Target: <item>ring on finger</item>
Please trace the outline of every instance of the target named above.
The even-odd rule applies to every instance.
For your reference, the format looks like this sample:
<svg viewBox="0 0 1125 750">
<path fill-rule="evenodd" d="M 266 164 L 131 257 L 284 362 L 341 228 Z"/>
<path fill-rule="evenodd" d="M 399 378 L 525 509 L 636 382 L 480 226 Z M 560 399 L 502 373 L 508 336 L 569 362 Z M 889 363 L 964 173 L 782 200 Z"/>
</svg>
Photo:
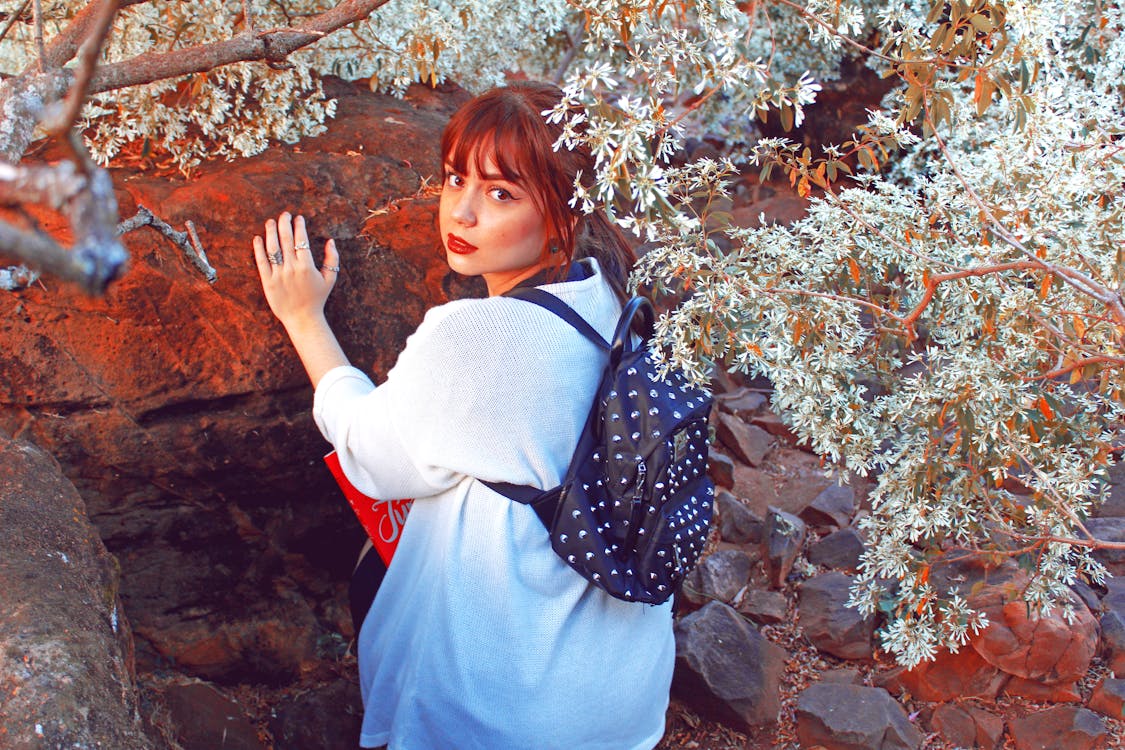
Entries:
<svg viewBox="0 0 1125 750">
<path fill-rule="evenodd" d="M 301 242 L 294 245 L 294 251 L 301 250 L 307 250 L 311 248 L 307 242 Z"/>
<path fill-rule="evenodd" d="M 269 255 L 268 258 L 269 262 L 274 265 L 281 265 L 283 262 L 283 255 L 281 251 L 278 251 L 274 253 Z"/>
<path fill-rule="evenodd" d="M 326 271 L 337 272 L 337 274 L 340 270 L 340 266 L 336 265 L 323 265 L 321 268 Z"/>
</svg>

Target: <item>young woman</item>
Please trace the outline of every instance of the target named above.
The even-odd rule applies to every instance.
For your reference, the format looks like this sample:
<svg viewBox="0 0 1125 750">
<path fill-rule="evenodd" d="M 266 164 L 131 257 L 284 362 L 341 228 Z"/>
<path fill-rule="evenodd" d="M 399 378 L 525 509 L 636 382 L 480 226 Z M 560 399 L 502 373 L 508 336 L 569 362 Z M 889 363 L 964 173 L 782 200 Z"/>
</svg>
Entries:
<svg viewBox="0 0 1125 750">
<path fill-rule="evenodd" d="M 590 584 L 552 551 L 546 531 L 532 509 L 493 492 L 479 480 L 552 488 L 560 483 L 581 432 L 604 362 L 604 355 L 568 324 L 536 305 L 501 295 L 519 285 L 541 285 L 573 308 L 608 340 L 617 322 L 632 252 L 603 214 L 578 214 L 568 206 L 576 175 L 593 175 L 590 153 L 552 148 L 560 132 L 540 114 L 559 102 L 557 87 L 523 83 L 487 92 L 464 105 L 452 118 L 440 143 L 445 177 L 438 220 L 447 263 L 459 273 L 484 277 L 489 298 L 453 302 L 431 309 L 380 386 L 348 363 L 322 313 L 341 263 L 334 242 L 328 240 L 321 269 L 314 264 L 304 221 L 286 214 L 266 223 L 264 238 L 254 237 L 255 258 L 269 306 L 285 327 L 315 387 L 313 416 L 353 484 L 373 498 L 415 497 L 397 552 L 358 634 L 359 671 L 365 708 L 361 745 L 396 749 L 573 750 L 652 748 L 662 736 L 674 658 L 671 604 L 653 606 L 616 600 Z"/>
</svg>

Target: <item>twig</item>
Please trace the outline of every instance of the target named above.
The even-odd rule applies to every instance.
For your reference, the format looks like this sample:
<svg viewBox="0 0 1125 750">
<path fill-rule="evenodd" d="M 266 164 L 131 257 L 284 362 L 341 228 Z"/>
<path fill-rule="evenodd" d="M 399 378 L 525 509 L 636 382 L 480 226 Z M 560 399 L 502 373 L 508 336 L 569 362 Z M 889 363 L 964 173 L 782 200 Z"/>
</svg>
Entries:
<svg viewBox="0 0 1125 750">
<path fill-rule="evenodd" d="M 77 243 L 73 250 L 65 249 L 45 234 L 22 230 L 0 220 L 0 251 L 35 265 L 39 269 L 65 279 L 79 282 L 87 292 L 102 293 L 108 284 L 123 272 L 127 261 L 127 253 L 116 241 L 108 248 L 98 248 L 90 242 Z"/>
<path fill-rule="evenodd" d="M 4 38 L 15 23 L 27 8 L 31 1 L 32 0 L 24 0 L 23 4 L 15 11 L 10 15 L 3 29 L 0 29 L 0 41 Z"/>
<path fill-rule="evenodd" d="M 143 226 L 151 226 L 177 245 L 201 272 L 209 283 L 214 283 L 217 278 L 217 272 L 209 263 L 192 221 L 185 221 L 187 232 L 178 231 L 157 216 L 145 206 L 141 205 L 134 216 L 117 224 L 116 233 L 118 237 Z"/>
<path fill-rule="evenodd" d="M 34 36 L 36 47 L 38 51 L 38 62 L 40 72 L 45 72 L 48 68 L 46 50 L 44 42 L 41 0 L 34 0 Z"/>
</svg>

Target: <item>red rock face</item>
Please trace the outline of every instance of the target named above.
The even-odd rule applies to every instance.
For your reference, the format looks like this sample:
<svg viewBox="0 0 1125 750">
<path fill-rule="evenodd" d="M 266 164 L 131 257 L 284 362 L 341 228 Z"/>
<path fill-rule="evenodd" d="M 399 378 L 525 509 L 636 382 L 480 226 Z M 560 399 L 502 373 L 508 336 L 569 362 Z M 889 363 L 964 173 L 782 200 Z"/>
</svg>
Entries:
<svg viewBox="0 0 1125 750">
<path fill-rule="evenodd" d="M 316 638 L 292 638 L 287 623 L 345 629 L 347 617 L 333 604 L 361 535 L 320 460 L 327 448 L 310 418 L 311 390 L 299 362 L 263 300 L 251 252 L 251 239 L 267 218 L 289 209 L 306 215 L 316 255 L 331 236 L 341 249 L 343 270 L 326 312 L 354 364 L 381 378 L 428 307 L 467 290 L 448 280 L 435 229 L 436 196 L 420 191 L 425 177 L 436 184 L 440 129 L 465 93 L 414 88 L 404 100 L 372 95 L 363 88 L 337 83 L 338 115 L 323 137 L 276 148 L 252 159 L 203 165 L 192 179 L 120 169 L 114 173 L 123 218 L 141 203 L 177 228 L 192 219 L 219 279 L 211 286 L 180 252 L 149 227 L 126 235 L 132 266 L 102 299 L 93 299 L 49 278 L 25 291 L 0 296 L 0 428 L 32 441 L 54 455 L 86 501 L 91 518 L 122 565 L 124 603 L 136 627 L 140 659 L 180 661 L 204 677 L 237 679 L 246 669 L 268 679 L 294 673 L 310 655 Z M 266 649 L 247 665 L 250 643 Z M 394 210 L 371 214 L 395 201 Z"/>
</svg>

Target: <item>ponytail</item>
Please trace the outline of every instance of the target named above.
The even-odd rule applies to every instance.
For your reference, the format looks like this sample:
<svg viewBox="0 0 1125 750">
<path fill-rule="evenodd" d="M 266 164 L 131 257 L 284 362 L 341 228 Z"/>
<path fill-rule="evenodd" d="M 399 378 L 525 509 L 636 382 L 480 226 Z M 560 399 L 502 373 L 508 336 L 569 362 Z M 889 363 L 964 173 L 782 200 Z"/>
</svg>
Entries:
<svg viewBox="0 0 1125 750">
<path fill-rule="evenodd" d="M 636 260 L 635 252 L 618 226 L 611 222 L 603 210 L 597 210 L 582 217 L 577 228 L 573 260 L 590 257 L 596 260 L 602 273 L 622 305 L 630 298 L 627 287 L 629 275 Z"/>
</svg>

